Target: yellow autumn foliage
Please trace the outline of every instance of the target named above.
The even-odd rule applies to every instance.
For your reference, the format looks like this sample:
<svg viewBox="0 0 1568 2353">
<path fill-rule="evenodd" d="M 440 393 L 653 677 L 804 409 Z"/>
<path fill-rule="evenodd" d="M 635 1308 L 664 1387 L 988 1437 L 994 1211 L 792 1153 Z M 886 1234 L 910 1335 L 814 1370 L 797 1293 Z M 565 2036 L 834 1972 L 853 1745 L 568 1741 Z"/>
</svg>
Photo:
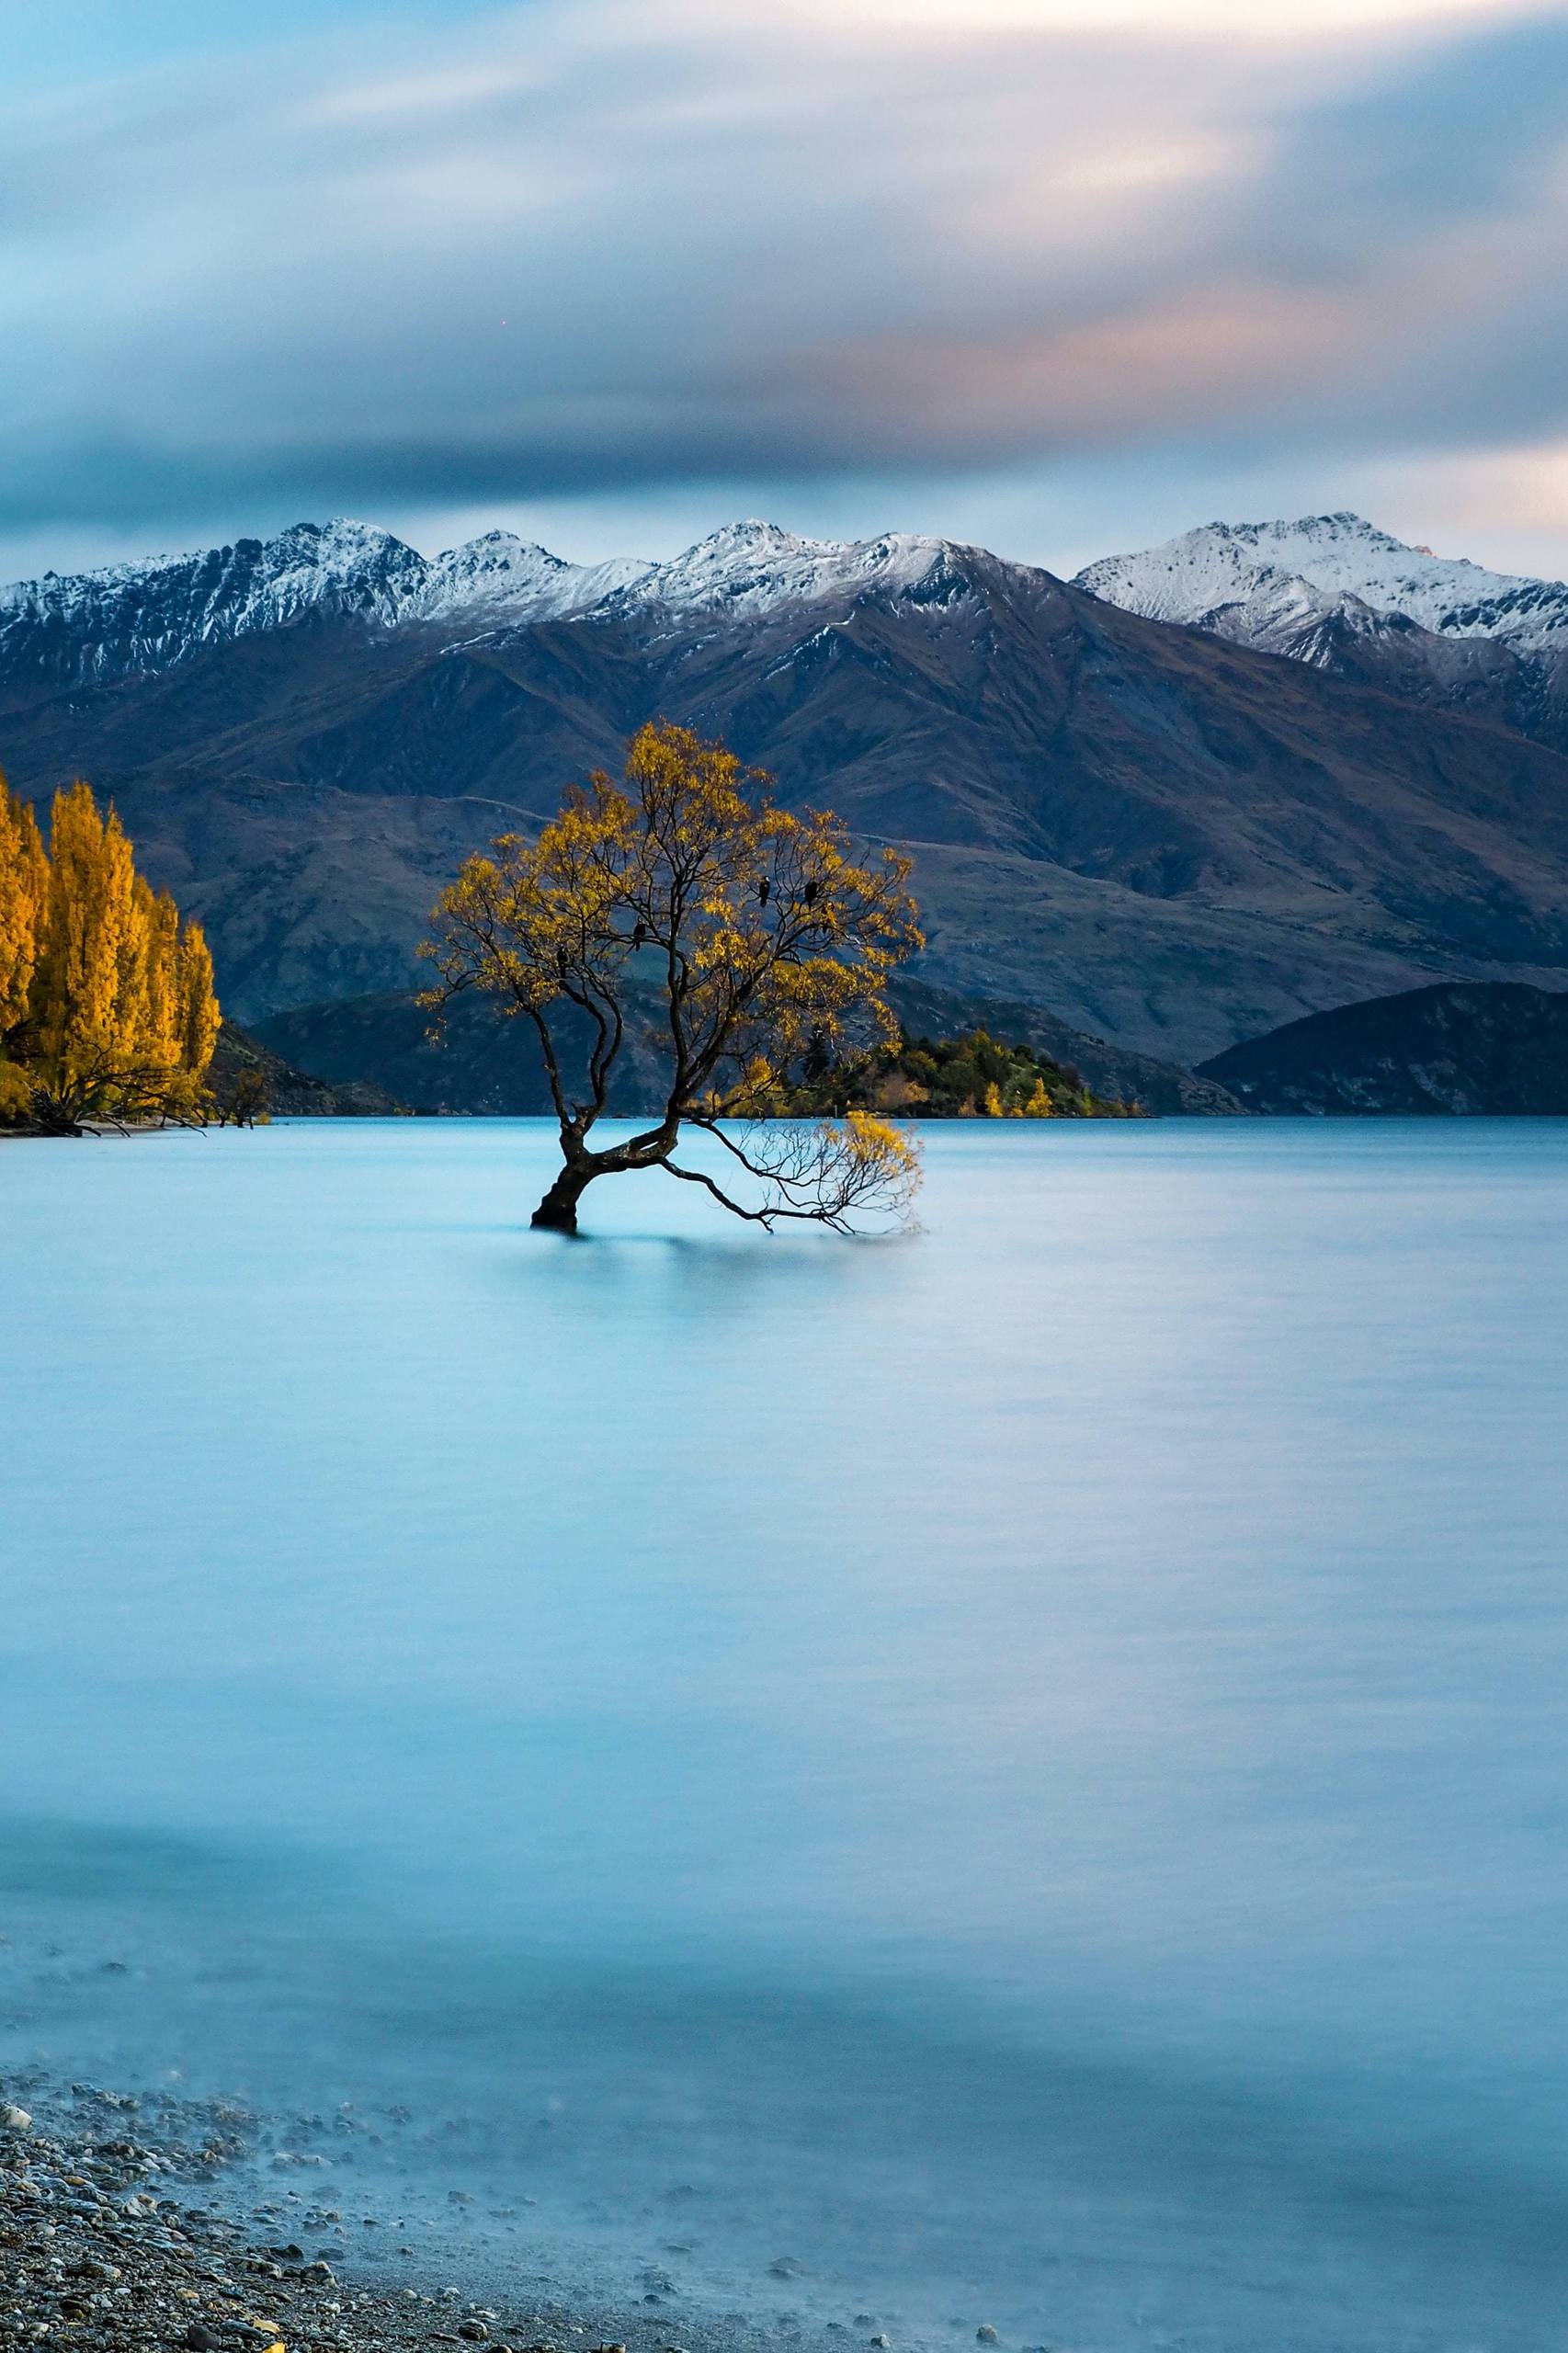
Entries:
<svg viewBox="0 0 1568 2353">
<path fill-rule="evenodd" d="M 48 888 L 48 868 L 33 810 L 14 797 L 0 778 L 0 1036 L 24 1016 L 36 962 L 40 923 Z"/>
<path fill-rule="evenodd" d="M 846 1125 L 809 1125 L 779 1118 L 804 1073 L 846 1049 L 894 1043 L 899 1032 L 885 993 L 892 970 L 923 945 L 907 881 L 910 862 L 892 851 L 858 856 L 844 824 L 827 813 L 781 809 L 767 778 L 687 728 L 661 722 L 638 731 L 619 781 L 601 772 L 571 791 L 536 841 L 509 835 L 469 860 L 437 904 L 430 954 L 440 979 L 425 1001 L 437 1007 L 461 990 L 481 989 L 535 1027 L 558 1118 L 563 1165 L 534 1222 L 571 1231 L 583 1190 L 602 1175 L 654 1167 L 703 1187 L 730 1211 L 767 1224 L 787 1217 L 846 1225 L 855 1209 L 905 1211 L 917 1177 L 916 1148 L 886 1122 L 855 1113 Z M 635 1137 L 597 1149 L 587 1139 L 607 1108 L 630 1022 L 653 1002 L 665 1073 L 664 1107 Z M 755 1204 L 729 1195 L 710 1170 L 682 1166 L 673 1155 L 683 1127 L 696 1128 L 761 1186 Z"/>
<path fill-rule="evenodd" d="M 54 795 L 47 856 L 32 812 L 0 783 L 0 1119 L 58 1134 L 79 1132 L 85 1122 L 200 1119 L 208 1104 L 202 1083 L 215 1045 L 220 1017 L 210 955 L 199 924 L 181 925 L 175 904 L 136 871 L 132 849 L 115 811 L 101 814 L 90 787 L 80 781 Z"/>
</svg>

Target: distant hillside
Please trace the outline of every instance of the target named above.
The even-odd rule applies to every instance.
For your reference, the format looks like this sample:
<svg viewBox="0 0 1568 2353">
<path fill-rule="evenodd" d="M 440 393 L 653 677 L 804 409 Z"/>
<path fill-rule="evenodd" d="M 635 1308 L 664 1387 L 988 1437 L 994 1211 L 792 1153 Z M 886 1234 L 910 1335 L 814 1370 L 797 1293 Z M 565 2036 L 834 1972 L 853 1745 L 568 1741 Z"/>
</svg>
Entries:
<svg viewBox="0 0 1568 2353">
<path fill-rule="evenodd" d="M 279 1055 L 336 1086 L 369 1081 L 417 1109 L 513 1115 L 548 1113 L 550 1097 L 533 1032 L 525 1021 L 505 1019 L 486 998 L 460 997 L 449 1010 L 443 1044 L 427 1036 L 431 1017 L 409 993 L 394 993 L 294 1008 L 257 1024 L 259 1036 Z M 1056 1063 L 1074 1066 L 1095 1095 L 1160 1113 L 1233 1114 L 1243 1108 L 1220 1085 L 1152 1058 L 1131 1053 L 1080 1032 L 1035 1007 L 974 998 L 906 981 L 894 986 L 893 1002 L 909 1034 L 951 1040 L 981 1027 L 998 1040 L 1028 1047 Z M 644 1112 L 659 1099 L 661 1076 L 656 1000 L 648 996 L 640 1020 L 631 1021 L 611 1101 L 612 1111 Z"/>
<path fill-rule="evenodd" d="M 1200 1065 L 1199 1075 L 1216 1080 L 1255 1112 L 1320 1115 L 1568 1115 L 1568 995 L 1517 983 L 1442 984 L 1366 1001 L 1307 1017 L 1227 1051 Z"/>
<path fill-rule="evenodd" d="M 547 1114 L 552 1107 L 535 1035 L 526 1020 L 505 1018 L 488 997 L 461 996 L 449 1009 L 440 1043 L 428 1036 L 432 1017 L 411 992 L 395 992 L 303 1006 L 258 1022 L 256 1032 L 276 1053 L 337 1088 L 367 1084 L 386 1090 L 416 1111 L 492 1116 Z M 632 1020 L 610 1096 L 610 1113 L 631 1114 L 649 1108 L 656 1098 L 658 1058 L 640 1033 L 653 1023 L 651 1000 L 644 1021 Z M 562 1037 L 572 1038 L 572 1023 L 561 1023 Z"/>
<path fill-rule="evenodd" d="M 251 1095 L 252 1109 L 276 1116 L 387 1116 L 401 1112 L 405 1107 L 380 1086 L 358 1079 L 335 1086 L 301 1071 L 242 1028 L 225 1020 L 222 1027 L 207 1081 L 222 1110 L 229 1110 L 245 1082 L 259 1079 L 262 1096 Z"/>
</svg>

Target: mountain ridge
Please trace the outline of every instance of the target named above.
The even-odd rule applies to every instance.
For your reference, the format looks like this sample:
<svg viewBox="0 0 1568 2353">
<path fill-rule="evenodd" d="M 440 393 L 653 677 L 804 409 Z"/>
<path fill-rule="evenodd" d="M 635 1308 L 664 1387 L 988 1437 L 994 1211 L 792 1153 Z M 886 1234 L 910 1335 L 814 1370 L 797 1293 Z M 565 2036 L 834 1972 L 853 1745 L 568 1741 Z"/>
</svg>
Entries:
<svg viewBox="0 0 1568 2353">
<path fill-rule="evenodd" d="M 267 540 L 244 539 L 218 548 L 17 582 L 0 589 L 0 668 L 62 683 L 158 673 L 208 644 L 281 628 L 314 617 L 348 619 L 390 631 L 424 624 L 472 621 L 497 628 L 567 620 L 712 611 L 756 616 L 790 601 L 803 605 L 848 588 L 912 585 L 956 543 L 908 534 L 884 534 L 861 541 L 812 540 L 754 518 L 728 525 L 664 563 L 629 557 L 580 565 L 505 530 L 494 530 L 430 558 L 379 527 L 339 517 L 324 525 L 298 523 Z"/>
<path fill-rule="evenodd" d="M 210 549 L 20 581 L 0 587 L 0 663 L 12 662 L 28 628 L 71 630 L 88 651 L 84 675 L 114 676 L 118 643 L 124 668 L 142 673 L 164 668 L 206 642 L 283 626 L 313 612 L 351 617 L 388 629 L 472 617 L 506 624 L 643 612 L 759 614 L 785 604 L 809 605 L 831 595 L 912 587 L 960 557 L 978 555 L 1018 577 L 1056 578 L 1046 567 L 1015 562 L 943 537 L 890 531 L 858 540 L 810 540 L 754 517 L 723 526 L 668 560 L 624 557 L 581 564 L 499 529 L 428 557 L 383 529 L 340 517 Z M 1390 620 L 1454 642 L 1501 644 L 1533 654 L 1568 650 L 1568 585 L 1437 557 L 1344 511 L 1290 521 L 1207 524 L 1142 551 L 1103 558 L 1081 569 L 1070 585 L 1143 618 L 1199 627 L 1256 647 L 1310 639 L 1313 628 L 1337 618 L 1369 634 Z M 162 601 L 169 629 L 139 628 Z"/>
<path fill-rule="evenodd" d="M 1076 574 L 1074 585 L 1140 616 L 1186 626 L 1415 699 L 1506 725 L 1560 749 L 1568 749 L 1568 584 L 1497 572 L 1409 545 L 1347 511 L 1286 521 L 1205 525 L 1146 550 L 1100 560 Z"/>
<path fill-rule="evenodd" d="M 929 936 L 923 976 L 968 995 L 1032 1004 L 1124 1047 L 1182 1064 L 1310 1010 L 1439 978 L 1517 978 L 1556 985 L 1568 972 L 1568 760 L 1480 716 L 1456 716 L 1205 633 L 1135 616 L 1045 573 L 953 541 L 906 534 L 820 542 L 746 521 L 670 560 L 592 584 L 520 541 L 473 540 L 445 571 L 370 526 L 305 527 L 233 550 L 12 597 L 0 638 L 0 757 L 33 798 L 79 772 L 113 795 L 150 870 L 208 924 L 227 1004 L 248 1023 L 291 1006 L 407 988 L 430 904 L 466 853 L 499 832 L 537 828 L 574 777 L 619 764 L 634 728 L 657 714 L 688 722 L 776 776 L 785 802 L 833 805 L 860 837 L 908 849 Z"/>
</svg>

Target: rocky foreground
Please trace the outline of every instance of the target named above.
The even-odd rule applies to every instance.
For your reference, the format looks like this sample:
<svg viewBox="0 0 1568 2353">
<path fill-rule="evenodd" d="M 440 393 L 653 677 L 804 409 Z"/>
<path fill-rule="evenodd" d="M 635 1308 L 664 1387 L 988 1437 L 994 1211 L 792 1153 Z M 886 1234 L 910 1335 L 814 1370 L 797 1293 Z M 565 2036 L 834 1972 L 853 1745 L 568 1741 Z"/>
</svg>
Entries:
<svg viewBox="0 0 1568 2353">
<path fill-rule="evenodd" d="M 391 2287 L 343 2278 L 342 2216 L 326 2207 L 290 2211 L 287 2224 L 300 2235 L 275 2241 L 202 2204 L 203 2185 L 216 2184 L 246 2152 L 244 2114 L 162 2097 L 153 2106 L 77 2084 L 66 2120 L 48 2122 L 0 2094 L 0 2347 L 68 2346 L 84 2353 L 245 2353 L 373 2352 L 442 2345 L 483 2345 L 498 2353 L 628 2353 L 625 2344 L 605 2343 L 583 2315 L 537 2308 L 522 2313 L 465 2298 L 459 2287 Z M 683 2353 L 634 2327 L 632 2353 Z"/>
</svg>

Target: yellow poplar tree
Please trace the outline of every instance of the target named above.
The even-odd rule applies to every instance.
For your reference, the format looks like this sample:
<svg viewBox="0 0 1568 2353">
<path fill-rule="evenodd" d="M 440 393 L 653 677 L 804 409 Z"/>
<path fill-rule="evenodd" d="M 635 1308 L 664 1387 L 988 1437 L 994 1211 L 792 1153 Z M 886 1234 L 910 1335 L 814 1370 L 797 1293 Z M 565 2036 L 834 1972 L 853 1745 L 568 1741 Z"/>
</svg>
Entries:
<svg viewBox="0 0 1568 2353">
<path fill-rule="evenodd" d="M 179 973 L 180 931 L 178 913 L 172 896 L 165 892 L 154 896 L 142 879 L 138 879 L 147 933 L 146 976 L 146 1032 L 150 1051 L 162 1064 L 173 1071 L 182 1063 L 183 1031 Z M 203 1070 L 210 1056 L 204 1056 L 199 1066 Z"/>
<path fill-rule="evenodd" d="M 174 902 L 136 873 L 131 847 L 114 810 L 102 817 L 89 785 L 79 782 L 55 795 L 47 859 L 32 817 L 7 796 L 0 813 L 0 1115 L 47 1132 L 79 1133 L 85 1122 L 201 1119 L 208 1104 L 202 1084 L 220 1024 L 210 954 L 198 924 L 181 927 Z"/>
<path fill-rule="evenodd" d="M 29 1002 L 34 1065 L 51 1092 L 62 1091 L 78 1072 L 109 1052 L 120 983 L 123 936 L 131 917 L 131 864 L 117 818 L 105 826 L 89 787 L 80 783 L 56 794 L 51 813 L 49 886 L 42 946 Z"/>
<path fill-rule="evenodd" d="M 222 1018 L 215 992 L 212 959 L 200 924 L 192 918 L 178 936 L 176 974 L 177 1051 L 179 1068 L 199 1080 L 211 1061 Z M 170 914 L 177 923 L 171 900 Z"/>
<path fill-rule="evenodd" d="M 0 777 L 0 1119 L 16 1116 L 25 1106 L 28 1090 L 25 1076 L 6 1051 L 6 1040 L 26 1018 L 49 884 L 49 869 L 32 808 L 14 796 Z"/>
</svg>

